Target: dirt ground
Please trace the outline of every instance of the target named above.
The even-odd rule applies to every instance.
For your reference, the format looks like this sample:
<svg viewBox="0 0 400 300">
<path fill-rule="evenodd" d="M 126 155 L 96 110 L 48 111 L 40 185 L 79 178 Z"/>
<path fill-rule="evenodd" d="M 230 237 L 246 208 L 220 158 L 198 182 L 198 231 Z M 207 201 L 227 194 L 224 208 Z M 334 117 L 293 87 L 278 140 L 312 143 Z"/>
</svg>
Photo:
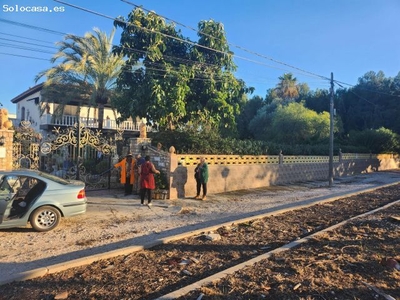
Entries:
<svg viewBox="0 0 400 300">
<path fill-rule="evenodd" d="M 0 286 L 0 299 L 44 299 L 155 299 L 175 290 L 250 259 L 355 216 L 399 199 L 400 184 L 370 192 L 244 223 L 221 228 L 213 232 L 208 232 L 189 238 L 127 255 L 99 261 L 86 266 L 71 269 L 39 278 Z M 394 268 L 389 259 L 400 261 L 400 203 L 395 204 L 360 219 L 355 219 L 331 232 L 327 232 L 313 237 L 310 242 L 301 245 L 289 251 L 280 252 L 217 280 L 210 281 L 208 285 L 183 295 L 178 299 L 346 299 L 359 300 L 400 299 L 400 271 Z"/>
</svg>

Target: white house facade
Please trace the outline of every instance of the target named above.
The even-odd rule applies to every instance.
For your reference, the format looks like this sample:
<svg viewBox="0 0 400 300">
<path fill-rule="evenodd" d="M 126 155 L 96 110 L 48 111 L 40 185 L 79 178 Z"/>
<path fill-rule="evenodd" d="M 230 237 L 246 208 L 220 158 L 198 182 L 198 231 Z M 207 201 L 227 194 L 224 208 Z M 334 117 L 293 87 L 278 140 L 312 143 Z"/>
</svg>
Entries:
<svg viewBox="0 0 400 300">
<path fill-rule="evenodd" d="M 98 129 L 97 108 L 91 107 L 80 107 L 80 114 L 78 118 L 77 114 L 78 108 L 76 105 L 66 105 L 61 116 L 54 117 L 54 112 L 60 104 L 48 102 L 42 102 L 41 92 L 43 88 L 43 82 L 29 89 L 12 99 L 11 102 L 16 104 L 16 119 L 12 120 L 15 127 L 19 126 L 22 121 L 29 121 L 32 127 L 35 131 L 44 133 L 53 130 L 54 126 L 61 127 L 66 127 L 73 126 L 78 123 L 82 124 L 89 128 Z M 139 135 L 140 125 L 146 120 L 137 118 L 135 121 L 131 119 L 118 123 L 116 119 L 120 116 L 109 107 L 105 107 L 104 112 L 103 130 L 112 131 L 122 130 L 127 134 L 131 136 Z M 151 132 L 151 127 L 146 129 Z"/>
</svg>

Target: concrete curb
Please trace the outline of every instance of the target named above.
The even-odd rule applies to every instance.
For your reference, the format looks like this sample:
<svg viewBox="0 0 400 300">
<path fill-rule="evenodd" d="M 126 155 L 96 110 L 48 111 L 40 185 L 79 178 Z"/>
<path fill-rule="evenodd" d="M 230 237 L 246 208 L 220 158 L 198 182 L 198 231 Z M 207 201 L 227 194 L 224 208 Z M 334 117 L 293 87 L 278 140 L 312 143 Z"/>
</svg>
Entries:
<svg viewBox="0 0 400 300">
<path fill-rule="evenodd" d="M 336 194 L 332 196 L 326 196 L 308 199 L 292 204 L 288 204 L 287 207 L 278 209 L 274 208 L 267 209 L 267 213 L 257 214 L 231 222 L 222 223 L 208 227 L 186 232 L 178 235 L 171 236 L 161 239 L 157 239 L 151 242 L 141 245 L 137 245 L 123 248 L 68 261 L 61 263 L 27 271 L 0 280 L 0 286 L 15 281 L 22 281 L 39 277 L 54 273 L 60 272 L 74 267 L 78 267 L 91 264 L 93 262 L 118 256 L 123 255 L 127 255 L 131 253 L 151 248 L 155 246 L 183 239 L 192 236 L 215 230 L 221 227 L 228 226 L 235 224 L 243 223 L 277 214 L 280 214 L 291 210 L 305 208 L 317 204 L 331 202 L 343 198 L 375 190 L 379 188 L 386 187 L 398 184 L 400 181 L 394 183 L 378 185 L 374 187 L 365 189 L 363 188 L 357 189 L 351 192 L 345 192 Z"/>
</svg>

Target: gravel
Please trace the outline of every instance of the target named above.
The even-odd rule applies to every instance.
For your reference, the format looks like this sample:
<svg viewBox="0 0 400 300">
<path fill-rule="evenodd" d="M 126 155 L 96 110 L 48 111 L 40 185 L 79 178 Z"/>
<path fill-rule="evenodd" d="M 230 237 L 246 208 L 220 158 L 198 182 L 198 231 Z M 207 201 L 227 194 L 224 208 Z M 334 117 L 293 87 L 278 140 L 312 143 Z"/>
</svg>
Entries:
<svg viewBox="0 0 400 300">
<path fill-rule="evenodd" d="M 99 191 L 88 192 L 88 210 L 85 215 L 63 220 L 57 228 L 49 232 L 41 233 L 33 231 L 31 227 L 0 230 L 0 282 L 5 282 L 23 272 L 81 258 L 131 246 L 147 244 L 157 239 L 219 224 L 282 208 L 300 204 L 304 201 L 308 201 L 354 193 L 380 186 L 400 182 L 400 172 L 394 171 L 386 171 L 341 178 L 335 180 L 334 185 L 330 188 L 327 182 L 311 182 L 211 195 L 204 201 L 194 200 L 189 198 L 176 200 L 155 200 L 153 207 L 141 206 L 137 196 L 123 197 L 123 190 Z"/>
</svg>

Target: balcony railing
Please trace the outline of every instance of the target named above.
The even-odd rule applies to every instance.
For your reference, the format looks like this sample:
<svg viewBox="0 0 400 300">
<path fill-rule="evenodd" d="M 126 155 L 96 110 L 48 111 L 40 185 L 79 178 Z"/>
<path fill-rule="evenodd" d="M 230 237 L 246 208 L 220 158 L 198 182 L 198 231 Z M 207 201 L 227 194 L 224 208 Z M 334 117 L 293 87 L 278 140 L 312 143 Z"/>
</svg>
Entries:
<svg viewBox="0 0 400 300">
<path fill-rule="evenodd" d="M 78 117 L 73 115 L 64 115 L 52 121 L 52 115 L 44 114 L 41 118 L 41 125 L 64 126 L 74 126 L 78 121 Z M 103 129 L 109 129 L 113 130 L 122 129 L 125 131 L 140 131 L 141 122 L 124 121 L 118 124 L 115 120 L 107 119 L 103 119 Z M 80 117 L 79 119 L 80 123 L 84 125 L 89 128 L 98 128 L 98 120 L 94 118 Z M 147 132 L 152 131 L 151 126 L 147 126 Z"/>
<path fill-rule="evenodd" d="M 70 115 L 64 115 L 52 121 L 52 115 L 48 114 L 41 115 L 40 124 L 41 125 L 60 126 L 64 126 L 68 127 L 73 126 L 78 123 L 78 116 Z M 108 119 L 104 119 L 103 124 L 103 129 L 108 129 L 113 130 L 122 129 L 125 131 L 140 131 L 141 122 L 123 121 L 118 124 L 115 120 Z M 79 119 L 80 123 L 89 128 L 93 128 L 94 129 L 98 128 L 98 120 L 93 118 L 81 117 Z M 147 132 L 154 131 L 151 126 L 147 126 Z M 13 120 L 14 127 L 20 120 Z"/>
</svg>

